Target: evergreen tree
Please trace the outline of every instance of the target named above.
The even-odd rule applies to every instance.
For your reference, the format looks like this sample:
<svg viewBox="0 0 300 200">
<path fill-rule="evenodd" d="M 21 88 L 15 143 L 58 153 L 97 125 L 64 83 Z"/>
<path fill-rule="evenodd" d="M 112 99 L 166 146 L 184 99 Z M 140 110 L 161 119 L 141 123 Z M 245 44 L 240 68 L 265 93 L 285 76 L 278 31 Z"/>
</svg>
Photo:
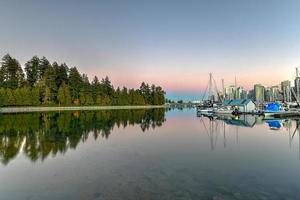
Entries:
<svg viewBox="0 0 300 200">
<path fill-rule="evenodd" d="M 25 70 L 27 78 L 27 81 L 30 87 L 33 87 L 37 81 L 39 77 L 38 76 L 38 72 L 40 63 L 40 59 L 36 56 L 35 56 L 25 64 Z"/>
<path fill-rule="evenodd" d="M 83 80 L 82 82 L 82 80 L 81 76 L 76 67 L 74 67 L 70 69 L 69 80 L 69 84 L 70 90 L 72 101 L 76 100 L 76 99 L 78 100 L 80 95 L 79 94 L 81 90 Z"/>
<path fill-rule="evenodd" d="M 13 92 L 13 90 L 9 88 L 7 88 L 6 91 L 6 99 L 7 99 L 5 107 L 6 106 L 14 106 L 16 105 L 15 98 Z"/>
<path fill-rule="evenodd" d="M 22 90 L 21 88 L 17 88 L 13 90 L 12 89 L 12 93 L 14 98 L 13 102 L 14 100 L 14 103 L 12 103 L 13 105 L 18 106 L 22 106 L 23 104 L 24 99 L 23 94 L 21 90 Z"/>
<path fill-rule="evenodd" d="M 49 87 L 46 86 L 45 89 L 45 93 L 42 100 L 43 105 L 50 105 L 51 103 L 51 89 L 50 91 Z"/>
<path fill-rule="evenodd" d="M 101 95 L 103 96 L 98 96 L 96 100 L 96 104 L 101 106 L 105 106 L 113 104 L 112 103 L 112 101 L 109 96 L 105 95 Z"/>
<path fill-rule="evenodd" d="M 127 88 L 126 87 L 122 87 L 124 88 L 122 89 L 120 99 L 121 105 L 129 105 L 130 103 L 128 92 Z"/>
<path fill-rule="evenodd" d="M 145 101 L 144 97 L 142 96 L 140 91 L 138 90 L 131 89 L 129 92 L 130 104 L 133 105 L 145 105 L 146 102 Z"/>
<path fill-rule="evenodd" d="M 113 98 L 113 105 L 122 105 L 121 98 L 121 91 L 119 87 L 118 87 L 114 93 Z"/>
<path fill-rule="evenodd" d="M 83 105 L 85 105 L 86 101 L 86 97 L 84 92 L 80 92 L 79 95 L 80 104 Z"/>
<path fill-rule="evenodd" d="M 45 58 L 47 57 L 42 57 L 42 59 L 40 59 L 40 62 L 38 68 L 38 80 L 42 80 L 46 71 L 49 70 L 47 69 L 51 67 L 51 66 L 50 62 Z"/>
<path fill-rule="evenodd" d="M 2 67 L 0 69 L 0 87 L 4 87 L 4 79 L 5 81 L 4 77 L 4 73 Z"/>
<path fill-rule="evenodd" d="M 51 68 L 48 68 L 46 72 L 45 71 L 44 79 L 46 86 L 49 88 L 51 96 L 50 97 L 50 102 L 51 102 L 55 103 L 56 101 L 57 93 L 58 89 L 55 81 L 56 75 L 55 71 L 53 67 L 49 67 Z"/>
<path fill-rule="evenodd" d="M 94 105 L 94 101 L 91 94 L 86 94 L 85 97 L 85 104 L 83 105 Z"/>
<path fill-rule="evenodd" d="M 6 92 L 4 88 L 0 88 L 0 107 L 4 106 L 8 103 L 5 102 L 7 101 Z"/>
<path fill-rule="evenodd" d="M 153 94 L 157 95 L 155 97 L 155 102 L 152 103 L 155 105 L 163 105 L 165 102 L 165 90 L 164 92 L 160 86 L 156 86 L 158 87 L 155 87 L 155 93 Z"/>
<path fill-rule="evenodd" d="M 58 65 L 55 61 L 52 66 L 54 68 L 55 74 L 55 81 L 58 89 L 60 87 L 62 83 L 64 83 L 68 84 L 68 70 L 69 70 L 67 65 L 65 63 L 60 65 Z"/>
<path fill-rule="evenodd" d="M 4 86 L 8 88 L 15 89 L 18 87 L 21 87 L 24 83 L 24 74 L 22 69 L 18 61 L 10 56 L 9 53 L 2 58 L 2 63 L 1 70 L 3 74 L 2 75 L 4 78 Z"/>
<path fill-rule="evenodd" d="M 24 87 L 20 88 L 20 93 L 22 97 L 23 98 L 19 98 L 22 99 L 22 102 L 20 102 L 20 105 L 25 106 L 29 106 L 33 105 L 32 102 L 34 98 L 34 96 L 32 96 L 31 88 L 27 87 Z"/>
<path fill-rule="evenodd" d="M 93 99 L 96 103 L 97 100 L 97 97 L 101 95 L 101 86 L 99 80 L 97 76 L 95 76 L 91 84 L 92 90 L 92 95 Z"/>
<path fill-rule="evenodd" d="M 30 92 L 31 96 L 30 101 L 31 99 L 30 104 L 30 105 L 35 106 L 41 105 L 40 104 L 40 89 L 37 87 L 33 87 Z"/>
<path fill-rule="evenodd" d="M 112 96 L 114 92 L 114 89 L 112 85 L 111 86 L 111 82 L 107 76 L 103 79 L 102 79 L 101 83 L 102 89 L 102 93 L 109 96 Z"/>
<path fill-rule="evenodd" d="M 58 91 L 58 95 L 57 96 L 59 104 L 60 105 L 70 105 L 71 103 L 71 99 L 69 87 L 64 83 L 60 86 L 60 87 Z"/>
<path fill-rule="evenodd" d="M 139 89 L 141 95 L 142 95 L 144 99 L 146 104 L 150 104 L 153 102 L 151 102 L 152 100 L 151 95 L 151 91 L 149 85 L 143 82 L 142 83 L 140 87 L 140 91 Z"/>
</svg>

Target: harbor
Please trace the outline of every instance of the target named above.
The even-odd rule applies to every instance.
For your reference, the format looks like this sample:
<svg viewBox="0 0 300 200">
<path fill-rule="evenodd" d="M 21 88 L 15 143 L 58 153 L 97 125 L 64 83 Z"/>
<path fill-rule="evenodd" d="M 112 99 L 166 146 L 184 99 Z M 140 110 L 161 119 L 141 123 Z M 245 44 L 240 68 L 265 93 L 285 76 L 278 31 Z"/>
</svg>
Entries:
<svg viewBox="0 0 300 200">
<path fill-rule="evenodd" d="M 293 88 L 288 80 L 281 83 L 281 90 L 275 90 L 273 86 L 273 91 L 259 84 L 254 85 L 254 89 L 250 91 L 245 91 L 242 87 L 237 85 L 237 80 L 235 77 L 235 85 L 224 88 L 224 79 L 222 79 L 222 90 L 219 90 L 215 79 L 211 73 L 209 75 L 209 80 L 207 86 L 200 102 L 197 106 L 197 115 L 201 115 L 211 117 L 216 117 L 225 115 L 233 117 L 241 115 L 250 115 L 263 116 L 265 119 L 299 117 L 300 115 L 300 107 L 299 103 L 300 91 L 300 78 L 299 69 L 296 68 L 295 84 Z"/>
</svg>

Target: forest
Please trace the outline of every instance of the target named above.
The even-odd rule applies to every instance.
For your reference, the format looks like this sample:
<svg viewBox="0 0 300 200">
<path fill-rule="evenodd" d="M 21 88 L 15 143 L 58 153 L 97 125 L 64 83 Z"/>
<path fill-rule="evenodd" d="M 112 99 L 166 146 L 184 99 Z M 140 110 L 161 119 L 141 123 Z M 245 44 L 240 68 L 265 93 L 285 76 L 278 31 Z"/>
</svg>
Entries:
<svg viewBox="0 0 300 200">
<path fill-rule="evenodd" d="M 142 82 L 138 89 L 122 87 L 114 87 L 107 76 L 100 80 L 96 75 L 90 83 L 88 76 L 79 72 L 76 67 L 68 67 L 65 63 L 59 64 L 56 62 L 50 63 L 46 57 L 39 58 L 38 56 L 33 56 L 30 60 L 26 62 L 23 69 L 18 60 L 7 54 L 2 59 L 0 71 L 0 107 L 9 106 L 64 106 L 81 105 L 85 106 L 96 105 L 102 106 L 111 105 L 161 105 L 165 103 L 165 93 L 160 86 L 152 85 Z"/>
</svg>

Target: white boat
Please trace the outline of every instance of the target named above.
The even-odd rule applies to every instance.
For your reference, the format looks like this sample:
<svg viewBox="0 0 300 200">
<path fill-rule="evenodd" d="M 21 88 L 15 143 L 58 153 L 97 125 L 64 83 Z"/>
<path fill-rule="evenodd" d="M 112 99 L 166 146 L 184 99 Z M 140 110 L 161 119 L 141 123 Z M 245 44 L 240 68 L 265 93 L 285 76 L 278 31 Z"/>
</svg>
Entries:
<svg viewBox="0 0 300 200">
<path fill-rule="evenodd" d="M 213 110 L 211 109 L 198 109 L 197 112 L 201 114 L 212 114 L 213 112 Z"/>
<path fill-rule="evenodd" d="M 232 115 L 233 110 L 221 109 L 218 109 L 214 110 L 214 113 L 217 114 L 223 114 Z"/>
<path fill-rule="evenodd" d="M 229 109 L 225 107 L 221 107 L 221 108 L 214 109 L 214 114 L 229 115 L 234 116 L 235 114 L 234 115 L 235 111 L 237 115 L 238 113 L 238 111 L 237 110 Z"/>
</svg>

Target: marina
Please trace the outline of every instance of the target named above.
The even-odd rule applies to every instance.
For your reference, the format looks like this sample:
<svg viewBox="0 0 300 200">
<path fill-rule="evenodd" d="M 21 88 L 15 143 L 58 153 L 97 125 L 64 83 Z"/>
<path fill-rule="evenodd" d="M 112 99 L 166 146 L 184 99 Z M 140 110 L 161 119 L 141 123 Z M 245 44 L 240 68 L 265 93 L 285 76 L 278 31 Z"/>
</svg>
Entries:
<svg viewBox="0 0 300 200">
<path fill-rule="evenodd" d="M 300 78 L 298 68 L 296 68 L 296 72 L 295 87 L 291 88 L 288 84 L 288 88 L 282 87 L 282 99 L 277 99 L 277 101 L 265 101 L 264 88 L 255 84 L 254 89 L 255 95 L 256 96 L 252 97 L 250 92 L 248 95 L 243 95 L 243 91 L 241 94 L 237 85 L 237 80 L 235 77 L 235 84 L 231 89 L 232 94 L 228 94 L 228 93 L 224 86 L 224 81 L 222 78 L 222 91 L 218 90 L 217 86 L 216 81 L 211 73 L 209 75 L 209 79 L 207 87 L 202 97 L 201 102 L 197 106 L 197 113 L 200 115 L 210 116 L 210 117 L 222 115 L 234 116 L 245 115 L 255 115 L 262 116 L 266 119 L 279 118 L 285 118 L 296 117 L 300 116 L 300 107 L 299 103 L 300 91 L 300 81 L 299 83 Z M 249 98 L 242 98 L 247 97 Z"/>
</svg>

